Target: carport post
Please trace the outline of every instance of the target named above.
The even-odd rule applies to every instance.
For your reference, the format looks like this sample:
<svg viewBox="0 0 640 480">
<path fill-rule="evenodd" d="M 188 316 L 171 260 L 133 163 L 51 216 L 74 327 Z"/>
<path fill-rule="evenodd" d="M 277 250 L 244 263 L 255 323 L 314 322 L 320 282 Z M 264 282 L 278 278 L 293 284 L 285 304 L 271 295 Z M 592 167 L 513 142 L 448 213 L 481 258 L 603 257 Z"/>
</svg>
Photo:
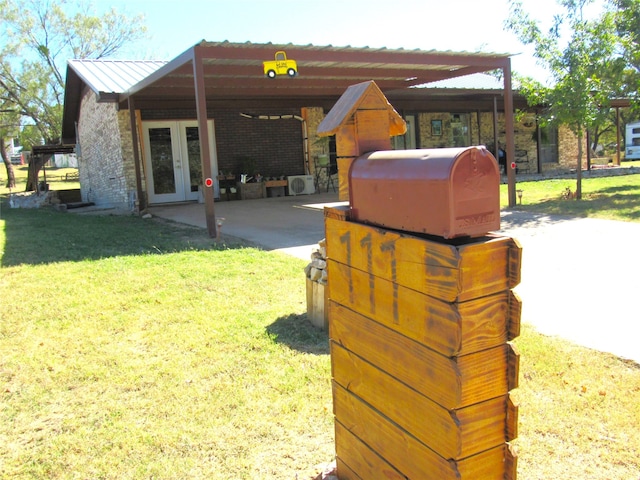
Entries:
<svg viewBox="0 0 640 480">
<path fill-rule="evenodd" d="M 211 163 L 210 161 L 212 148 L 209 143 L 209 139 L 206 98 L 203 63 L 202 58 L 202 47 L 195 46 L 193 50 L 193 64 L 195 95 L 201 157 L 202 169 L 203 175 L 202 184 L 205 185 L 206 178 L 212 178 Z M 214 186 L 204 188 L 205 215 L 208 233 L 211 238 L 217 238 L 216 224 L 214 206 Z"/>
<path fill-rule="evenodd" d="M 504 82 L 504 109 L 506 137 L 506 158 L 511 160 L 505 165 L 506 169 L 508 188 L 508 206 L 513 208 L 516 204 L 516 194 L 515 169 L 511 167 L 511 163 L 515 162 L 514 116 L 511 67 L 510 58 L 506 58 L 504 68 L 503 66 Z"/>
</svg>

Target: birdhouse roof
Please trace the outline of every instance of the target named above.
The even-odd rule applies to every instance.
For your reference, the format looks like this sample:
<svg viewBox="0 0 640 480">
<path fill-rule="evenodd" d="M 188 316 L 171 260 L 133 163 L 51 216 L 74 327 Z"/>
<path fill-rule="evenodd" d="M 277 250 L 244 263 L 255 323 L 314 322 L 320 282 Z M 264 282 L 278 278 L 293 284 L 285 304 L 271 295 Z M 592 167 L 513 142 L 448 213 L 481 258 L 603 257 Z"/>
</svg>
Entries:
<svg viewBox="0 0 640 480">
<path fill-rule="evenodd" d="M 355 114 L 357 110 L 386 110 L 389 116 L 390 136 L 403 135 L 406 131 L 406 124 L 402 118 L 388 101 L 388 100 L 373 80 L 349 86 L 326 116 L 319 126 L 317 132 L 318 136 L 327 136 L 335 134 L 340 127 L 350 122 Z"/>
</svg>

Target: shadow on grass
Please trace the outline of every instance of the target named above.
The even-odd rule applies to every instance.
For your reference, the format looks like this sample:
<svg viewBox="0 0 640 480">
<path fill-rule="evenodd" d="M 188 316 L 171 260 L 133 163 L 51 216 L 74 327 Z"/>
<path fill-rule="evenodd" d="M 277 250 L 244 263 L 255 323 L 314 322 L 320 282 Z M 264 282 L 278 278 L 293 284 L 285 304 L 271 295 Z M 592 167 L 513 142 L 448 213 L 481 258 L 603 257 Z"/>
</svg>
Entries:
<svg viewBox="0 0 640 480">
<path fill-rule="evenodd" d="M 266 328 L 267 333 L 277 342 L 286 345 L 295 350 L 306 353 L 321 355 L 329 354 L 329 344 L 328 333 L 312 325 L 308 319 L 306 314 L 292 314 L 279 318 L 273 323 Z"/>
<path fill-rule="evenodd" d="M 637 187 L 630 185 L 623 185 L 619 186 L 613 186 L 602 188 L 593 193 L 600 194 L 633 194 L 637 191 Z"/>
<path fill-rule="evenodd" d="M 216 250 L 247 247 L 246 244 L 236 243 L 229 240 L 227 244 L 219 244 L 207 234 L 206 230 L 156 219 L 143 219 L 139 216 L 127 215 L 84 214 L 59 212 L 50 208 L 32 209 L 10 209 L 5 201 L 0 204 L 0 225 L 4 225 L 0 237 L 0 266 L 5 267 L 26 264 L 42 264 L 59 262 L 91 260 L 117 256 L 149 254 L 163 254 L 184 251 L 207 250 Z"/>
<path fill-rule="evenodd" d="M 537 205 L 533 206 L 519 205 L 513 209 L 506 209 L 501 212 L 501 231 L 518 228 L 529 228 L 534 229 L 539 226 L 546 226 L 552 224 L 556 224 L 571 221 L 574 217 L 566 215 L 562 215 L 549 212 L 545 214 L 544 210 L 540 212 Z"/>
</svg>

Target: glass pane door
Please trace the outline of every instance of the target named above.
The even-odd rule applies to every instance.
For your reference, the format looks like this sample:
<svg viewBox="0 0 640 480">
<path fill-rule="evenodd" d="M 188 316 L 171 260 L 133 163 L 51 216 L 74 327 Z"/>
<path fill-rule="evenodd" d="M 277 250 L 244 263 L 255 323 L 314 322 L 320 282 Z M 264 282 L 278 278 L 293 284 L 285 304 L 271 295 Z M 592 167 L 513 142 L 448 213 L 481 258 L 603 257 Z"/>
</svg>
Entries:
<svg viewBox="0 0 640 480">
<path fill-rule="evenodd" d="M 176 183 L 174 175 L 171 135 L 171 128 L 156 128 L 149 130 L 150 155 L 151 159 L 154 190 L 155 194 L 171 194 L 176 193 Z"/>
<path fill-rule="evenodd" d="M 185 200 L 198 200 L 199 196 L 199 188 L 203 188 L 203 174 L 202 159 L 200 147 L 199 129 L 196 121 L 183 121 L 178 123 L 178 127 L 180 131 L 181 149 L 181 155 L 183 159 L 183 176 L 185 195 Z M 211 156 L 210 161 L 211 169 L 211 173 L 214 179 L 214 195 L 217 199 L 219 195 L 217 178 L 217 160 L 214 131 L 214 124 L 213 120 L 208 120 L 209 139 L 209 143 L 211 147 Z"/>
<path fill-rule="evenodd" d="M 200 150 L 199 131 L 197 126 L 189 126 L 185 128 L 186 148 L 189 174 L 187 180 L 188 184 L 186 189 L 188 197 L 195 195 L 197 196 L 192 199 L 197 199 L 198 187 L 203 183 L 202 168 L 202 164 Z"/>
<path fill-rule="evenodd" d="M 144 133 L 146 165 L 147 169 L 146 173 L 149 199 L 149 203 L 175 202 L 184 200 L 184 192 L 179 151 L 179 139 L 176 134 L 175 122 L 153 122 L 145 126 Z"/>
<path fill-rule="evenodd" d="M 145 160 L 148 195 L 150 204 L 199 200 L 199 190 L 203 183 L 203 172 L 198 127 L 195 121 L 145 122 L 143 126 L 145 153 Z M 217 164 L 213 121 L 209 121 L 209 140 L 211 147 L 211 171 L 214 178 L 217 171 Z M 215 186 L 215 195 L 218 196 L 218 186 L 216 181 Z"/>
</svg>

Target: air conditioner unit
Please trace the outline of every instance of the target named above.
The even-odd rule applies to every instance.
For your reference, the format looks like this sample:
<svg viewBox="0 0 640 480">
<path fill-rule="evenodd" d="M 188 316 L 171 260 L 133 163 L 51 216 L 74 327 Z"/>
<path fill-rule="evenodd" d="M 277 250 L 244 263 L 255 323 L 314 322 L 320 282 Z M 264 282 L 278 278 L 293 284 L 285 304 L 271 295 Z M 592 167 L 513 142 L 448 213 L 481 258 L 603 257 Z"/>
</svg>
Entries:
<svg viewBox="0 0 640 480">
<path fill-rule="evenodd" d="M 299 175 L 295 176 L 288 176 L 288 185 L 289 195 L 298 195 L 311 194 L 315 193 L 315 188 L 314 179 L 312 175 Z"/>
</svg>

